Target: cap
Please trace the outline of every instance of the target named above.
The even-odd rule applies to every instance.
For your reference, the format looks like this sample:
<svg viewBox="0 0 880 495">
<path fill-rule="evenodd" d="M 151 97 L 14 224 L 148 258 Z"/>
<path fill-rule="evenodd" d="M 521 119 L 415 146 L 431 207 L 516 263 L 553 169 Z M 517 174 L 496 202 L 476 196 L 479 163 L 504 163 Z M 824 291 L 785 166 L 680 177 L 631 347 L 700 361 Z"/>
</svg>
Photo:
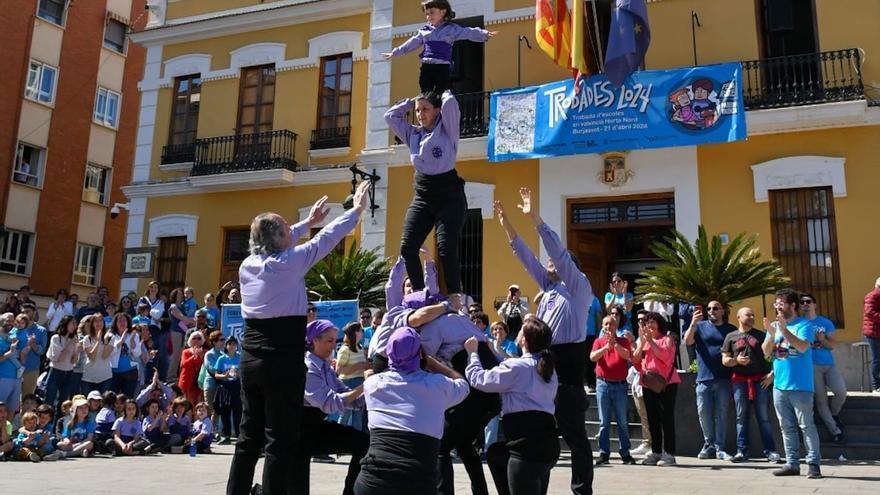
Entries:
<svg viewBox="0 0 880 495">
<path fill-rule="evenodd" d="M 519 291 L 520 289 L 520 287 L 516 284 L 511 284 L 508 290 L 510 291 L 515 290 Z"/>
<path fill-rule="evenodd" d="M 87 397 L 87 400 L 102 400 L 102 396 L 100 392 L 96 390 L 91 390 L 93 391 L 90 391 Z"/>
<path fill-rule="evenodd" d="M 71 410 L 74 411 L 78 408 L 82 406 L 87 406 L 89 402 L 85 399 L 76 399 L 78 400 L 73 401 Z"/>
</svg>

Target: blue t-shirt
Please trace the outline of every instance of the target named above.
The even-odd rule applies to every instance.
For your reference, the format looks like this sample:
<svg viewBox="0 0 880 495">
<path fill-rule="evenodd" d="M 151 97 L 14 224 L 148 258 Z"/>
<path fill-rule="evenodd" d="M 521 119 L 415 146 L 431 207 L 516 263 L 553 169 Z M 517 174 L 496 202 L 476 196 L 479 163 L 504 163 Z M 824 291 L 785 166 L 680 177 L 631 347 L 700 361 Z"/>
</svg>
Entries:
<svg viewBox="0 0 880 495">
<path fill-rule="evenodd" d="M 134 316 L 132 319 L 132 324 L 134 325 L 139 324 L 143 324 L 148 326 L 151 324 L 151 320 L 149 316 L 143 316 L 137 315 L 139 316 Z"/>
<path fill-rule="evenodd" d="M 17 367 L 15 363 L 12 359 L 7 359 L 0 363 L 0 378 L 17 379 Z M 0 354 L 5 354 L 11 347 L 11 334 L 0 338 Z"/>
<path fill-rule="evenodd" d="M 593 337 L 597 335 L 596 320 L 596 315 L 600 313 L 602 309 L 598 298 L 594 296 L 591 306 L 590 305 L 587 321 L 587 331 L 586 335 L 589 337 Z"/>
<path fill-rule="evenodd" d="M 701 382 L 719 379 L 729 379 L 731 375 L 731 368 L 723 366 L 721 358 L 722 346 L 726 336 L 732 332 L 737 331 L 736 327 L 729 323 L 723 323 L 718 326 L 707 320 L 697 323 L 695 334 L 695 346 L 697 358 L 697 382 Z"/>
<path fill-rule="evenodd" d="M 182 310 L 187 317 L 193 318 L 197 309 L 197 304 L 194 298 L 188 298 L 183 301 L 182 305 Z"/>
<path fill-rule="evenodd" d="M 39 324 L 33 324 L 29 327 L 21 330 L 13 329 L 9 334 L 9 338 L 18 337 L 18 343 L 17 350 L 22 351 L 28 344 L 28 339 L 31 334 L 34 334 L 37 343 L 42 352 L 36 352 L 32 349 L 27 355 L 22 363 L 25 371 L 39 371 L 41 362 L 41 354 L 45 354 L 47 350 L 47 330 Z"/>
<path fill-rule="evenodd" d="M 364 348 L 369 348 L 369 343 L 372 337 L 374 330 L 372 326 L 370 326 L 363 329 L 363 337 L 359 343 L 360 346 Z"/>
<path fill-rule="evenodd" d="M 500 344 L 501 349 L 507 354 L 515 357 L 520 356 L 520 351 L 516 343 L 507 339 L 503 339 L 505 340 Z"/>
<path fill-rule="evenodd" d="M 68 438 L 75 444 L 87 440 L 89 434 L 94 434 L 96 430 L 96 426 L 94 421 L 87 417 L 85 420 L 78 423 L 71 429 L 69 424 L 65 423 L 63 432 L 62 433 L 62 438 Z"/>
<path fill-rule="evenodd" d="M 834 359 L 832 350 L 824 347 L 823 342 L 816 339 L 813 344 L 812 355 L 814 365 L 826 366 L 830 366 L 834 365 Z M 833 335 L 836 330 L 835 325 L 828 319 L 822 316 L 818 316 L 812 320 L 806 320 L 813 328 L 815 334 L 822 332 L 827 336 Z"/>
<path fill-rule="evenodd" d="M 775 374 L 774 387 L 780 390 L 805 391 L 814 392 L 814 383 L 812 353 L 812 345 L 815 339 L 813 326 L 808 320 L 799 317 L 787 324 L 788 330 L 798 338 L 806 340 L 811 344 L 803 354 L 783 340 L 781 332 L 777 331 L 774 342 L 775 348 L 773 365 Z"/>
<path fill-rule="evenodd" d="M 207 327 L 217 329 L 217 325 L 220 319 L 220 313 L 219 308 L 213 307 L 214 308 L 205 307 L 201 308 L 206 312 Z"/>
<path fill-rule="evenodd" d="M 128 372 L 136 367 L 135 363 L 131 361 L 131 356 L 129 347 L 127 342 L 129 337 L 126 337 L 126 342 L 122 343 L 120 347 L 118 364 L 116 368 L 113 368 L 113 372 L 120 373 Z"/>
<path fill-rule="evenodd" d="M 218 358 L 216 363 L 215 368 L 218 373 L 226 373 L 230 368 L 234 367 L 240 370 L 240 355 L 237 351 L 235 356 L 230 357 L 228 354 L 224 353 Z M 238 380 L 238 374 L 234 377 L 225 379 L 225 381 L 234 381 Z"/>
</svg>

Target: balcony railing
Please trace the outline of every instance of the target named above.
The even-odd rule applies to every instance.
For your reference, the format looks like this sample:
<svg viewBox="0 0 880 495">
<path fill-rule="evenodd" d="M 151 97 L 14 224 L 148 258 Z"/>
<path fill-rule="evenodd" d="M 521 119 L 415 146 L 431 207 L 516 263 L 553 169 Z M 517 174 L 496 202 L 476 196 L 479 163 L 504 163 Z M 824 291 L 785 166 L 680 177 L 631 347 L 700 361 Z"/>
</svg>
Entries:
<svg viewBox="0 0 880 495">
<path fill-rule="evenodd" d="M 195 142 L 190 143 L 174 144 L 169 144 L 164 146 L 162 151 L 161 162 L 163 165 L 167 164 L 186 163 L 194 161 Z"/>
<path fill-rule="evenodd" d="M 349 147 L 350 127 L 337 127 L 339 128 L 317 129 L 312 131 L 310 146 L 310 150 L 316 150 Z"/>
<path fill-rule="evenodd" d="M 745 107 L 750 110 L 785 107 L 865 99 L 864 90 L 860 72 L 860 54 L 857 48 L 825 52 L 787 56 L 742 62 L 743 70 L 743 91 Z"/>
<path fill-rule="evenodd" d="M 295 149 L 297 134 L 289 130 L 274 130 L 250 134 L 240 134 L 197 139 L 195 145 L 194 164 L 190 175 L 197 176 L 248 171 L 267 170 L 284 168 L 292 171 L 296 170 Z"/>
<path fill-rule="evenodd" d="M 485 91 L 483 92 L 464 93 L 455 95 L 459 105 L 461 115 L 460 120 L 460 137 L 465 138 L 485 136 L 488 134 L 489 122 L 489 108 L 491 91 Z M 418 125 L 414 110 L 410 110 L 407 114 L 407 120 L 414 125 Z M 395 142 L 399 144 L 400 140 L 395 137 Z"/>
</svg>

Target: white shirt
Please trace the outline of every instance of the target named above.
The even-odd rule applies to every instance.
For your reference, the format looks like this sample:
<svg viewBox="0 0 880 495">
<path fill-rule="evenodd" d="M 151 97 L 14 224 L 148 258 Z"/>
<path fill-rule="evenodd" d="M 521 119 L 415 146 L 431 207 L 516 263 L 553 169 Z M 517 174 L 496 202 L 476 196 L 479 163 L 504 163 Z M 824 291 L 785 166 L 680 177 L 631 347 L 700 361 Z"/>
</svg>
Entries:
<svg viewBox="0 0 880 495">
<path fill-rule="evenodd" d="M 125 338 L 126 342 L 129 346 L 129 353 L 133 366 L 137 363 L 141 354 L 141 339 L 137 334 L 129 333 Z M 122 336 L 114 334 L 111 338 L 111 342 L 110 345 L 113 346 L 113 351 L 110 357 L 111 368 L 117 368 L 120 356 L 122 344 L 117 344 L 122 340 Z"/>
<path fill-rule="evenodd" d="M 95 354 L 94 359 L 88 357 L 88 353 L 97 342 L 88 335 L 83 338 L 84 354 L 86 354 L 86 361 L 83 370 L 82 382 L 99 383 L 112 378 L 112 368 L 111 359 L 112 355 L 105 358 L 103 357 L 104 345 L 99 345 Z"/>
<path fill-rule="evenodd" d="M 60 305 L 56 302 L 54 302 L 49 305 L 47 312 L 47 320 L 46 324 L 48 332 L 52 333 L 56 332 L 58 325 L 63 317 L 67 315 L 74 315 L 72 302 L 65 302 Z"/>
</svg>

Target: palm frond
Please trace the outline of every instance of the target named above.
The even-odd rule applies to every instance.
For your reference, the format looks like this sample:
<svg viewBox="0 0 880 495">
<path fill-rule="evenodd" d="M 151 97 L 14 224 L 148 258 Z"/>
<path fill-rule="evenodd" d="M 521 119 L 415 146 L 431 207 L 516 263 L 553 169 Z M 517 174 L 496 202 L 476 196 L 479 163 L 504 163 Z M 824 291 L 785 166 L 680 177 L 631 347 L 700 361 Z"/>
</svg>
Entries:
<svg viewBox="0 0 880 495">
<path fill-rule="evenodd" d="M 335 251 L 319 262 L 306 274 L 305 281 L 310 299 L 321 300 L 344 300 L 357 299 L 362 307 L 385 307 L 384 285 L 387 280 L 390 267 L 387 259 L 378 255 L 376 250 L 362 250 L 355 241 L 347 253 L 342 254 Z"/>
</svg>

